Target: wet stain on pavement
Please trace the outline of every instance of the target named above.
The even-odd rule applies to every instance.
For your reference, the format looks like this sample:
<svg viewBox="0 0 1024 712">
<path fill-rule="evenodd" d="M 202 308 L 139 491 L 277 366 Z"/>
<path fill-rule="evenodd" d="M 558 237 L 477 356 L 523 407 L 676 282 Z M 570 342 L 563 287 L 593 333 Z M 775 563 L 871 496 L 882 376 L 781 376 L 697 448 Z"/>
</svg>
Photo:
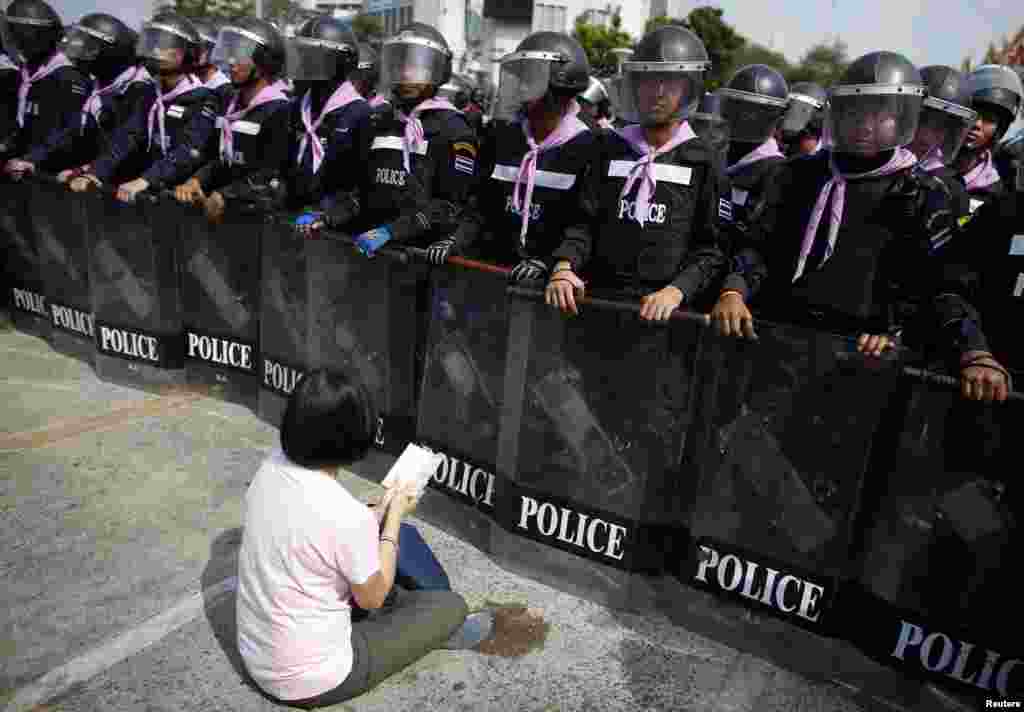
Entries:
<svg viewBox="0 0 1024 712">
<path fill-rule="evenodd" d="M 476 650 L 482 654 L 503 657 L 521 657 L 535 650 L 542 649 L 551 627 L 544 619 L 542 610 L 520 606 L 499 606 L 494 609 L 494 630 L 491 637 L 480 643 Z"/>
</svg>

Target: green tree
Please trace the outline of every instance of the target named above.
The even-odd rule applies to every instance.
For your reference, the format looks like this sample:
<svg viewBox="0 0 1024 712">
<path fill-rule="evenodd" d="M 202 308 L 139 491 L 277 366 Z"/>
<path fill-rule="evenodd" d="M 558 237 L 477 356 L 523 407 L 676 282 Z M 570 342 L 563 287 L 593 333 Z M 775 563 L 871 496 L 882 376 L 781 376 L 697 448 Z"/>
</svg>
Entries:
<svg viewBox="0 0 1024 712">
<path fill-rule="evenodd" d="M 762 64 L 774 68 L 785 76 L 789 74 L 793 68 L 783 54 L 772 50 L 756 43 L 749 42 L 735 54 L 735 67 L 737 68 L 753 64 Z"/>
<path fill-rule="evenodd" d="M 973 69 L 973 61 L 972 57 L 968 56 L 961 61 L 960 67 L 960 71 L 964 73 L 970 73 Z"/>
<path fill-rule="evenodd" d="M 357 13 L 352 20 L 352 29 L 359 41 L 368 43 L 375 46 L 380 44 L 383 41 L 385 32 L 384 25 L 380 17 L 363 13 Z"/>
<path fill-rule="evenodd" d="M 662 26 L 669 25 L 676 25 L 687 26 L 686 19 L 672 18 L 668 16 L 659 16 L 657 17 L 651 18 L 646 22 L 644 30 L 645 35 L 653 31 Z"/>
<path fill-rule="evenodd" d="M 251 0 L 175 0 L 174 5 L 176 11 L 186 17 L 196 19 L 211 19 L 217 21 L 223 21 L 233 19 L 241 16 L 255 14 L 255 2 Z"/>
<path fill-rule="evenodd" d="M 613 16 L 609 27 L 587 23 L 582 15 L 576 18 L 573 35 L 585 50 L 593 72 L 601 75 L 613 73 L 617 67 L 615 57 L 611 52 L 612 48 L 631 47 L 633 42 L 629 34 L 621 29 L 621 17 L 617 12 Z"/>
<path fill-rule="evenodd" d="M 820 43 L 810 48 L 798 64 L 792 68 L 786 78 L 789 83 L 794 83 L 800 81 L 814 82 L 826 88 L 839 80 L 849 64 L 846 44 L 839 38 L 830 43 Z"/>
<path fill-rule="evenodd" d="M 987 50 L 982 61 L 983 64 L 996 64 L 1000 63 L 1000 55 L 999 51 L 994 43 L 990 42 Z"/>
<path fill-rule="evenodd" d="M 686 26 L 701 38 L 708 52 L 712 65 L 706 82 L 707 90 L 712 91 L 728 81 L 736 67 L 737 54 L 745 47 L 746 41 L 732 26 L 723 20 L 723 11 L 718 8 L 705 6 L 697 8 L 690 12 L 686 19 Z"/>
</svg>

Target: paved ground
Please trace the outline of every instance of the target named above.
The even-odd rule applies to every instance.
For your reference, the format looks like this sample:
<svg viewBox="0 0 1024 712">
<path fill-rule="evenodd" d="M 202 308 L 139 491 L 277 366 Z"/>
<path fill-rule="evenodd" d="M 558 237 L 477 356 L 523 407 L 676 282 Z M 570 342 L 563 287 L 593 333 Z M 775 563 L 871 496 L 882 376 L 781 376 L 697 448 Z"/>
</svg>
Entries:
<svg viewBox="0 0 1024 712">
<path fill-rule="evenodd" d="M 99 382 L 88 367 L 52 352 L 44 341 L 9 330 L 0 330 L 0 575 L 5 583 L 0 619 L 0 704 L 11 710 L 84 712 L 96 710 L 249 711 L 277 709 L 242 681 L 234 638 L 234 580 L 244 490 L 277 433 L 244 409 L 195 395 L 156 396 Z M 887 706 L 858 688 L 808 680 L 755 656 L 656 618 L 616 612 L 504 571 L 473 548 L 425 523 L 418 524 L 470 606 L 521 606 L 544 618 L 543 635 L 519 658 L 440 650 L 362 697 L 332 709 L 364 711 L 429 710 L 573 711 L 578 710 L 663 710 L 761 712 L 850 712 L 873 709 L 948 709 L 918 689 L 903 690 L 903 707 Z M 817 681 L 839 676 L 845 659 L 824 643 L 819 656 L 802 654 Z M 362 496 L 377 492 L 379 486 L 347 473 L 342 483 Z M 730 628 L 743 648 L 743 632 L 729 621 L 708 627 Z M 863 680 L 892 678 L 867 667 Z M 705 605 L 699 593 L 693 608 Z"/>
</svg>

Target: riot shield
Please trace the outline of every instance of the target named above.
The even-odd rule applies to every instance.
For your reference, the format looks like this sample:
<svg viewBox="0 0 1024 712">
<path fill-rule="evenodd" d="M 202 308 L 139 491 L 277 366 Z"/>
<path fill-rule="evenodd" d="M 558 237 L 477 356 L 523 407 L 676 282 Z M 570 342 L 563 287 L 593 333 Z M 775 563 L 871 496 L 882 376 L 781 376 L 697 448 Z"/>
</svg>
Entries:
<svg viewBox="0 0 1024 712">
<path fill-rule="evenodd" d="M 435 490 L 417 508 L 418 515 L 486 552 L 490 551 L 497 436 L 503 397 L 506 355 L 508 348 L 508 320 L 505 295 L 507 275 L 451 266 L 432 270 L 429 321 L 418 411 L 417 440 L 446 456 L 430 486 Z"/>
<path fill-rule="evenodd" d="M 306 252 L 306 240 L 296 233 L 288 216 L 274 216 L 264 225 L 261 242 L 262 264 L 260 286 L 260 359 L 259 372 L 260 384 L 258 414 L 263 421 L 280 427 L 288 397 L 308 367 L 308 347 L 309 299 Z"/>
<path fill-rule="evenodd" d="M 760 322 L 757 343 L 710 336 L 700 366 L 701 404 L 687 476 L 699 482 L 697 494 L 684 520 L 693 537 L 675 557 L 680 580 L 731 598 L 819 632 L 826 630 L 839 576 L 849 576 L 852 538 L 872 445 L 898 381 L 899 367 L 894 358 L 870 359 L 856 353 L 854 340 L 806 329 Z"/>
<path fill-rule="evenodd" d="M 91 364 L 95 355 L 93 315 L 89 279 L 89 235 L 87 199 L 84 195 L 72 193 L 64 186 L 55 182 L 41 180 L 33 183 L 28 205 L 45 288 L 46 302 L 51 318 L 50 344 L 55 350 Z"/>
<path fill-rule="evenodd" d="M 260 255 L 261 235 L 265 221 L 264 213 L 230 202 L 221 225 L 211 225 L 200 210 L 183 209 L 182 253 L 181 268 L 186 371 L 189 383 L 208 389 L 218 397 L 258 410 L 259 392 Z"/>
<path fill-rule="evenodd" d="M 172 201 L 156 202 L 142 198 L 131 204 L 123 203 L 106 194 L 92 194 L 88 200 L 91 241 L 90 282 L 93 308 L 96 351 L 95 370 L 103 380 L 150 390 L 185 384 L 182 314 L 178 272 L 181 207 Z"/>
<path fill-rule="evenodd" d="M 897 446 L 872 472 L 873 491 L 865 506 L 874 514 L 867 528 L 860 580 L 865 596 L 851 605 L 873 612 L 869 625 L 849 628 L 849 637 L 874 656 L 917 675 L 927 675 L 940 683 L 989 698 L 1024 696 L 1024 673 L 1010 670 L 1024 660 L 1016 564 L 1021 552 L 1024 496 L 1020 479 L 1018 432 L 1024 417 L 1024 402 L 985 405 L 964 400 L 955 389 L 914 382 L 909 388 L 909 403 Z M 1018 385 L 1024 375 L 1019 372 L 1013 380 Z"/>
<path fill-rule="evenodd" d="M 24 182 L 12 182 L 6 179 L 0 179 L 0 244 L 3 248 L 5 299 L 11 306 L 11 317 L 17 329 L 48 339 L 51 328 L 50 315 L 46 306 L 45 289 L 29 210 L 32 185 Z"/>
<path fill-rule="evenodd" d="M 309 241 L 306 246 L 308 278 L 309 310 L 308 352 L 310 368 L 340 366 L 354 368 L 371 388 L 381 413 L 377 446 L 392 455 L 398 455 L 414 437 L 417 372 L 416 357 L 421 327 L 417 302 L 418 285 L 426 275 L 426 267 L 408 266 L 405 252 L 384 248 L 370 260 L 359 254 L 348 236 L 327 232 L 322 239 Z M 367 462 L 359 474 L 378 480 L 386 476 L 386 470 L 374 473 L 367 472 Z"/>
<path fill-rule="evenodd" d="M 692 367 L 703 330 L 692 321 L 674 320 L 658 327 L 640 321 L 633 306 L 623 302 L 607 302 L 616 309 L 587 304 L 579 316 L 569 320 L 543 303 L 543 294 L 514 287 L 509 290 L 509 346 L 497 459 L 497 521 L 492 540 L 492 554 L 500 564 L 613 607 L 643 609 L 653 605 L 651 581 L 645 574 L 660 574 L 665 564 L 662 539 L 678 498 L 680 457 L 691 419 Z"/>
</svg>

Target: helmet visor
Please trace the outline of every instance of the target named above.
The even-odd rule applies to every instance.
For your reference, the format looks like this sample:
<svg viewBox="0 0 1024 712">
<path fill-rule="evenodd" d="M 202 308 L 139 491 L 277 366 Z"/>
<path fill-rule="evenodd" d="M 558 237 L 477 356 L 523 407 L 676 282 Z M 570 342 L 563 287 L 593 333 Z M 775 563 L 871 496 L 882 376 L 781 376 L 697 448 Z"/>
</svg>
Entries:
<svg viewBox="0 0 1024 712">
<path fill-rule="evenodd" d="M 23 58 L 36 57 L 51 52 L 59 41 L 59 30 L 55 24 L 40 20 L 8 16 L 3 43 L 12 53 L 19 55 Z"/>
<path fill-rule="evenodd" d="M 789 105 L 781 123 L 781 130 L 786 135 L 795 135 L 805 130 L 818 112 L 823 110 L 823 105 L 818 106 L 791 94 Z"/>
<path fill-rule="evenodd" d="M 964 142 L 969 131 L 974 124 L 976 113 L 972 110 L 954 105 L 948 105 L 959 110 L 954 113 L 935 107 L 939 100 L 933 99 L 926 99 L 921 111 L 919 123 L 913 142 L 908 146 L 920 160 L 933 159 L 947 165 L 955 160 L 957 154 Z"/>
<path fill-rule="evenodd" d="M 787 100 L 724 88 L 718 91 L 721 98 L 721 111 L 723 119 L 729 124 L 731 139 L 735 141 L 755 143 L 761 143 L 771 137 L 786 108 Z"/>
<path fill-rule="evenodd" d="M 90 28 L 73 26 L 62 41 L 61 50 L 69 60 L 76 62 L 93 62 L 98 59 L 105 47 L 114 47 L 115 39 Z"/>
<path fill-rule="evenodd" d="M 225 27 L 219 32 L 212 52 L 209 59 L 211 64 L 226 66 L 235 64 L 252 62 L 253 56 L 256 50 L 263 45 L 263 38 L 245 29 L 232 27 Z"/>
<path fill-rule="evenodd" d="M 505 57 L 501 63 L 497 104 L 495 114 L 498 118 L 511 119 L 523 108 L 524 104 L 535 101 L 545 96 L 548 90 L 551 73 L 551 59 L 544 57 L 542 52 L 519 52 Z"/>
<path fill-rule="evenodd" d="M 422 85 L 427 84 L 439 86 L 446 82 L 449 65 L 449 55 L 438 46 L 427 41 L 423 43 L 412 43 L 407 40 L 391 42 L 384 45 L 380 57 L 380 76 L 381 86 L 387 90 L 402 84 Z"/>
<path fill-rule="evenodd" d="M 339 52 L 346 49 L 348 45 L 325 40 L 300 37 L 294 37 L 287 40 L 286 45 L 286 64 L 289 76 L 296 81 L 327 81 L 335 78 L 339 70 Z"/>
<path fill-rule="evenodd" d="M 137 43 L 136 54 L 140 60 L 157 60 L 177 66 L 182 65 L 189 45 L 188 39 L 174 28 L 163 25 L 152 24 L 144 27 Z"/>
<path fill-rule="evenodd" d="M 704 63 L 654 63 L 628 62 L 623 65 L 621 106 L 620 113 L 626 121 L 648 125 L 659 125 L 685 118 L 695 110 L 704 90 Z"/>
<path fill-rule="evenodd" d="M 694 112 L 688 119 L 689 124 L 696 134 L 715 152 L 723 156 L 728 147 L 730 139 L 730 126 L 722 117 L 712 114 L 701 112 Z"/>
<path fill-rule="evenodd" d="M 861 88 L 846 86 L 836 88 L 831 99 L 826 123 L 834 148 L 838 152 L 866 156 L 875 156 L 880 152 L 911 144 L 917 129 L 922 100 L 923 89 L 916 91 L 901 87 L 902 91 L 887 92 L 885 87 L 867 85 Z"/>
</svg>

